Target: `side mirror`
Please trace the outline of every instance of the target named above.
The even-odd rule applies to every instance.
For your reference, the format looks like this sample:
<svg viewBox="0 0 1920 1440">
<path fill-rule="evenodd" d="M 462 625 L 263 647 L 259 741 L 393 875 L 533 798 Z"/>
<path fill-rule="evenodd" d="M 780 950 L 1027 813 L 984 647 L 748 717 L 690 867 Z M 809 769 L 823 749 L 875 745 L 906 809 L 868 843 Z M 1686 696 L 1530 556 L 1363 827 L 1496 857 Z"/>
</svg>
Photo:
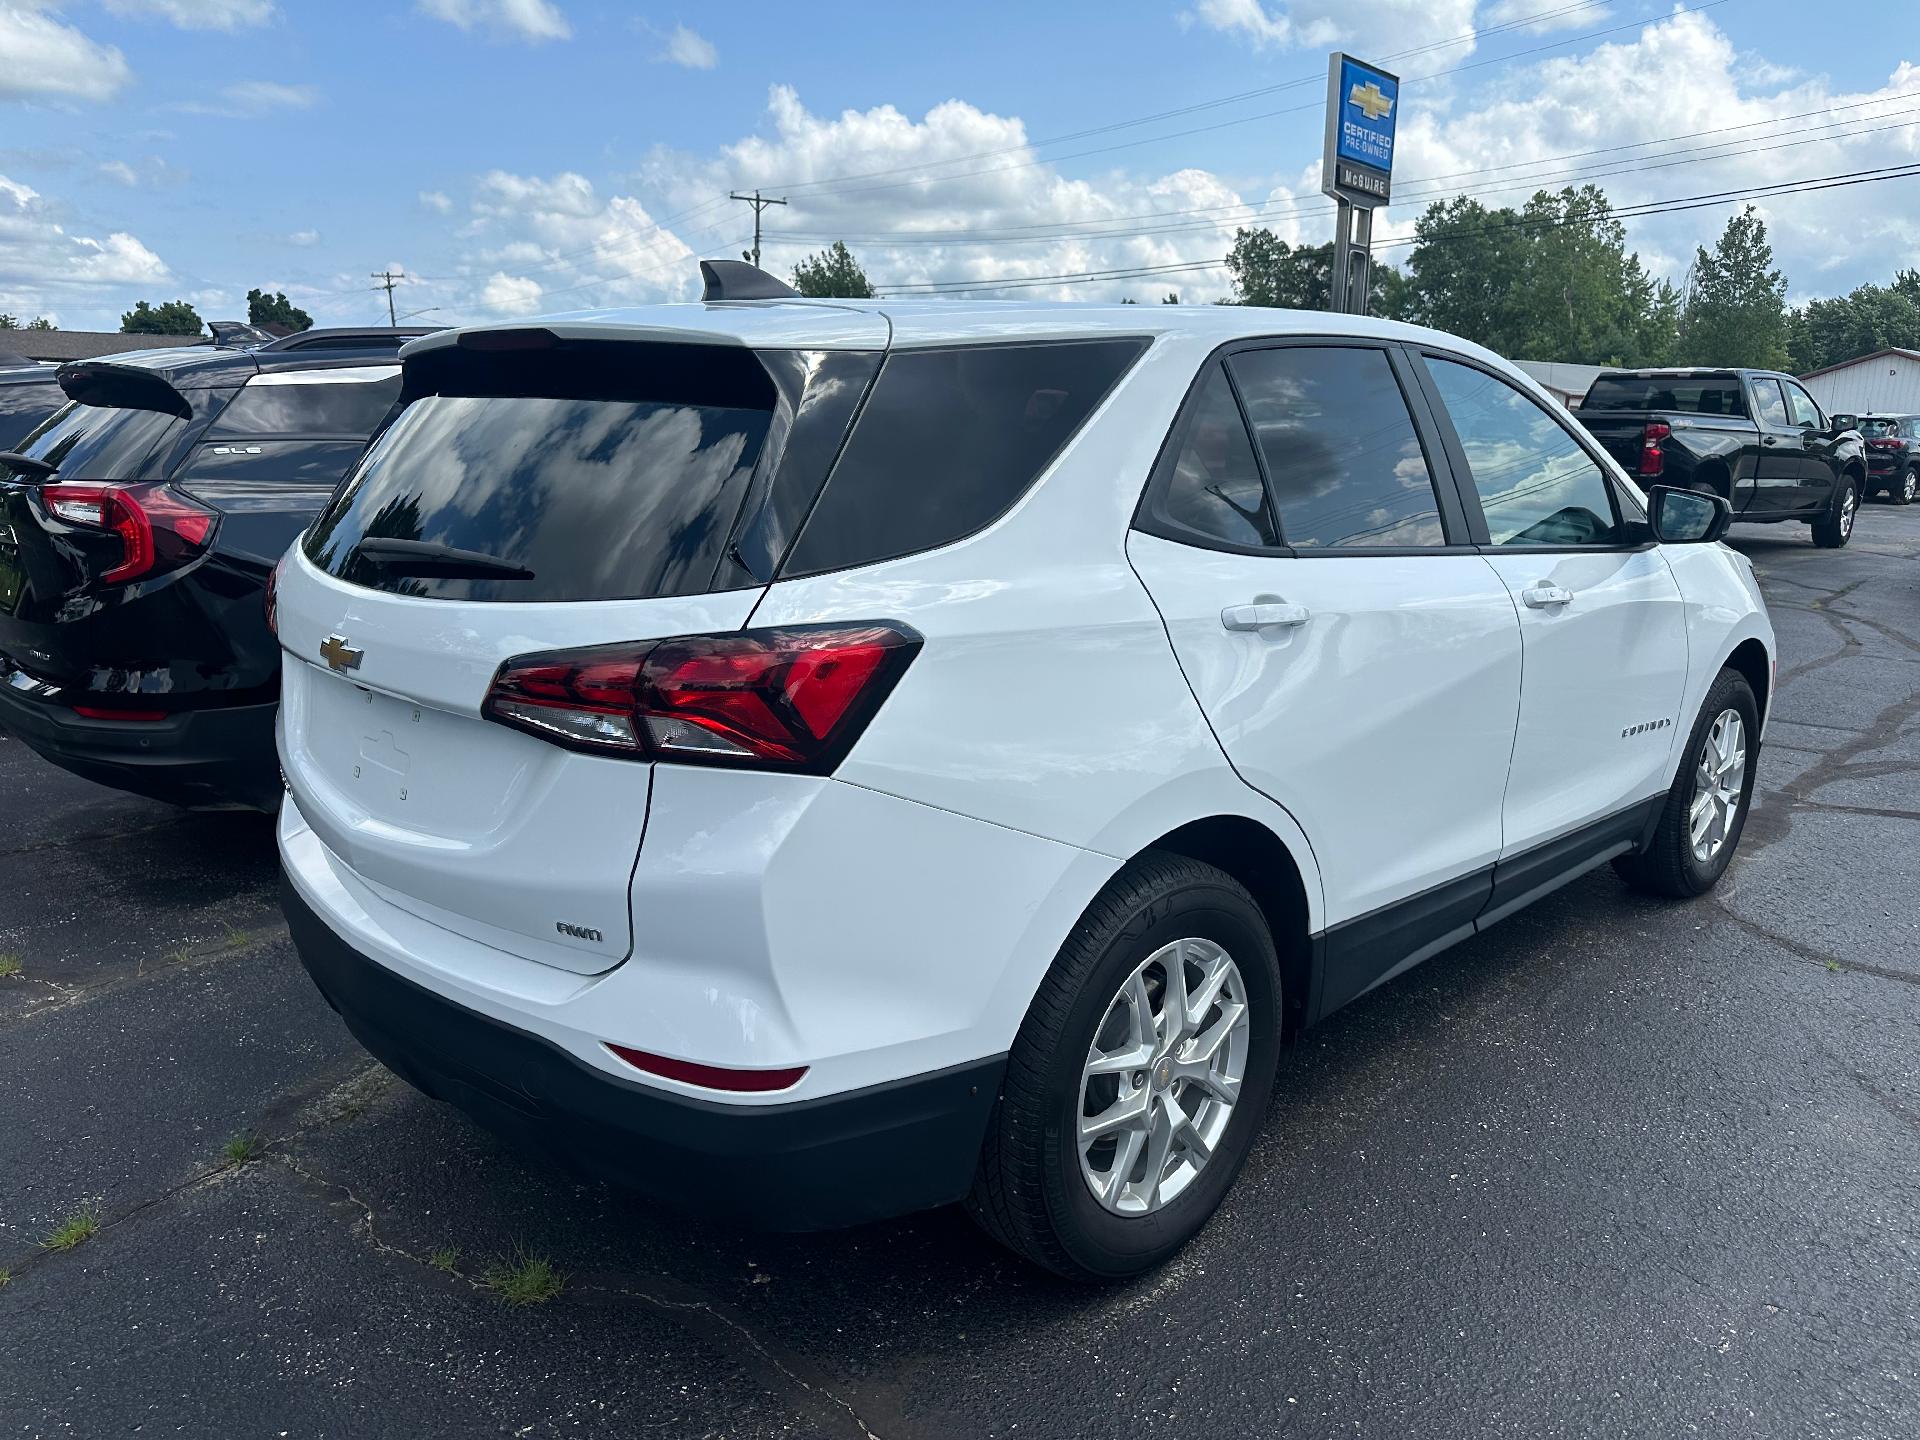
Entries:
<svg viewBox="0 0 1920 1440">
<path fill-rule="evenodd" d="M 1649 525 L 1656 539 L 1662 543 L 1679 544 L 1711 543 L 1724 537 L 1731 525 L 1732 513 L 1729 501 L 1716 495 L 1668 486 L 1654 486 L 1648 493 Z"/>
</svg>

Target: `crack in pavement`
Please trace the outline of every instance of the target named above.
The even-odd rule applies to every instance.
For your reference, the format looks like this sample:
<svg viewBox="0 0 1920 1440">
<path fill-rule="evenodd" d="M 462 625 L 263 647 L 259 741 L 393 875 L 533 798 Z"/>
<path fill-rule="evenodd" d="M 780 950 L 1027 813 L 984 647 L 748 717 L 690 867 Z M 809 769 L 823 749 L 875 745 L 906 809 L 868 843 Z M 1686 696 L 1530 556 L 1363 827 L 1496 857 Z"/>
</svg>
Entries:
<svg viewBox="0 0 1920 1440">
<path fill-rule="evenodd" d="M 202 968 L 218 961 L 248 955 L 288 936 L 284 922 L 244 932 L 243 938 L 186 954 L 170 954 L 150 968 L 144 956 L 136 959 L 134 972 L 89 984 L 70 984 L 27 975 L 22 975 L 59 992 L 59 997 L 0 1018 L 0 1027 L 22 1024 L 45 1015 L 53 1014 L 142 983 L 153 978 Z"/>
</svg>

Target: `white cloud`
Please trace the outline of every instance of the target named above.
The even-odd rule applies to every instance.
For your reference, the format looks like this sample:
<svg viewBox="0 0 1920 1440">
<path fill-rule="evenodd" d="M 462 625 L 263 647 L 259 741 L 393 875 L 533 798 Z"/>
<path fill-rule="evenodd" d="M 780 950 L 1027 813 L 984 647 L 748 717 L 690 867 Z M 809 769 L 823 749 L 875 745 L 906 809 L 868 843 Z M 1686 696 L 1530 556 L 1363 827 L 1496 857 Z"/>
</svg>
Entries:
<svg viewBox="0 0 1920 1440">
<path fill-rule="evenodd" d="M 108 307 L 117 302 L 115 287 L 158 283 L 173 279 L 167 265 L 132 234 L 116 231 L 101 239 L 70 233 L 55 217 L 56 207 L 31 187 L 0 174 L 0 311 L 36 315 Z"/>
<path fill-rule="evenodd" d="M 125 161 L 114 160 L 101 163 L 98 167 L 100 173 L 124 185 L 131 187 L 139 184 L 139 176 L 133 167 Z"/>
<path fill-rule="evenodd" d="M 321 233 L 314 229 L 305 229 L 290 233 L 285 237 L 288 244 L 301 248 L 310 248 L 319 244 L 322 238 Z"/>
<path fill-rule="evenodd" d="M 101 102 L 115 95 L 131 79 L 131 71 L 119 49 L 96 43 L 74 27 L 61 22 L 35 0 L 0 0 L 0 101 L 27 99 L 74 99 Z"/>
<path fill-rule="evenodd" d="M 454 24 L 463 30 L 480 28 L 531 41 L 569 38 L 572 32 L 565 15 L 549 0 L 418 0 L 417 8 L 428 16 Z"/>
<path fill-rule="evenodd" d="M 664 47 L 653 59 L 674 64 L 686 69 L 711 70 L 718 64 L 718 51 L 712 43 L 684 24 L 676 24 L 671 32 L 664 35 Z"/>
<path fill-rule="evenodd" d="M 114 13 L 125 16 L 161 18 L 182 29 L 232 31 L 266 24 L 275 17 L 276 8 L 271 0 L 106 0 L 107 8 Z"/>
<path fill-rule="evenodd" d="M 487 281 L 480 294 L 480 302 L 486 309 L 510 315 L 522 315 L 534 313 L 541 308 L 540 301 L 543 291 L 541 284 L 529 278 L 511 276 L 503 272 L 496 272 Z"/>
<path fill-rule="evenodd" d="M 1195 0 L 1192 9 L 1181 14 L 1181 22 L 1219 31 L 1261 49 L 1321 49 L 1345 45 L 1380 55 L 1428 47 L 1420 63 L 1461 56 L 1472 51 L 1476 0 Z M 1544 8 L 1534 0 L 1511 0 L 1532 10 Z M 1594 12 L 1581 11 L 1582 19 Z"/>
<path fill-rule="evenodd" d="M 1546 32 L 1595 26 L 1611 14 L 1609 7 L 1596 0 L 1590 5 L 1575 9 L 1563 6 L 1553 9 L 1543 5 L 1540 0 L 1494 0 L 1486 8 L 1481 18 L 1486 25 L 1512 26 L 1525 32 Z"/>
<path fill-rule="evenodd" d="M 417 201 L 422 207 L 440 214 L 449 214 L 454 206 L 450 197 L 441 191 L 423 191 L 418 192 Z"/>
<path fill-rule="evenodd" d="M 249 118 L 280 110 L 302 110 L 311 108 L 320 102 L 321 93 L 316 86 L 265 80 L 248 80 L 224 86 L 215 101 L 185 101 L 171 107 L 184 113 L 232 118 Z"/>
</svg>

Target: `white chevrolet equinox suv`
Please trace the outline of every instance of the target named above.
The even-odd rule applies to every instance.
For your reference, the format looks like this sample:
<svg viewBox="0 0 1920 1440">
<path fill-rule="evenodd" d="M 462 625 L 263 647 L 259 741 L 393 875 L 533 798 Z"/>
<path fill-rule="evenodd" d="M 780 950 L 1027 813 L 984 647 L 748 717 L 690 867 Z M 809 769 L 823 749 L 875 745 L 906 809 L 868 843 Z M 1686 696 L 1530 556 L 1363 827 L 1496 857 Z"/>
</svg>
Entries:
<svg viewBox="0 0 1920 1440">
<path fill-rule="evenodd" d="M 400 1076 L 522 1142 L 679 1204 L 791 1230 L 846 1224 L 962 1200 L 992 1235 L 1060 1274 L 1120 1278 L 1164 1260 L 1214 1212 L 1260 1133 L 1285 1038 L 1604 861 L 1634 888 L 1684 898 L 1716 884 L 1742 835 L 1772 683 L 1773 635 L 1749 562 L 1723 545 L 1725 502 L 1677 489 L 1642 492 L 1524 373 L 1472 343 L 1394 322 L 1252 308 L 796 300 L 756 273 L 710 267 L 708 301 L 440 332 L 405 348 L 402 409 L 279 568 L 271 601 L 286 659 L 280 734 L 284 901 L 304 965 L 357 1037 Z"/>
</svg>

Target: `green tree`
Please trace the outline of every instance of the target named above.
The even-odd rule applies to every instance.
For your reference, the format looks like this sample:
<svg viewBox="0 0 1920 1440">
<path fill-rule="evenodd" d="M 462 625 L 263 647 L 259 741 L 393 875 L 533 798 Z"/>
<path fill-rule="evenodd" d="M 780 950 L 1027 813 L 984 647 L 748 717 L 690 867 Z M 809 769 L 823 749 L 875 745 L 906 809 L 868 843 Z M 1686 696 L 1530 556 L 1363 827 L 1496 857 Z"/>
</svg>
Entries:
<svg viewBox="0 0 1920 1440">
<path fill-rule="evenodd" d="M 1792 312 L 1789 323 L 1790 366 L 1800 374 L 1888 348 L 1920 348 L 1920 278 L 1904 271 L 1892 286 L 1862 285 L 1846 296 L 1815 300 Z"/>
<path fill-rule="evenodd" d="M 1775 266 L 1763 219 L 1751 205 L 1730 220 L 1713 251 L 1697 250 L 1693 284 L 1683 318 L 1681 348 L 1687 363 L 1705 366 L 1746 366 L 1781 370 L 1788 365 L 1789 320 L 1785 302 L 1786 280 Z"/>
<path fill-rule="evenodd" d="M 827 250 L 806 257 L 794 269 L 792 282 L 801 295 L 818 298 L 873 298 L 875 292 L 864 271 L 843 241 L 835 241 Z"/>
<path fill-rule="evenodd" d="M 1330 305 L 1332 244 L 1292 247 L 1268 229 L 1238 229 L 1226 260 L 1233 284 L 1232 304 L 1322 311 Z"/>
<path fill-rule="evenodd" d="M 268 293 L 256 288 L 248 291 L 248 322 L 254 325 L 278 325 L 293 333 L 311 329 L 314 321 L 309 313 L 291 303 L 283 292 Z"/>
<path fill-rule="evenodd" d="M 38 317 L 23 325 L 17 317 L 11 314 L 0 313 L 0 331 L 15 330 L 51 331 L 57 328 L 50 320 L 44 317 Z"/>
<path fill-rule="evenodd" d="M 191 304 L 183 300 L 170 301 L 155 307 L 143 300 L 137 303 L 133 310 L 122 315 L 120 328 L 123 333 L 196 336 L 202 332 L 204 322 Z"/>
<path fill-rule="evenodd" d="M 1514 304 L 1526 267 L 1530 247 L 1518 213 L 1510 208 L 1491 210 L 1469 197 L 1431 204 L 1415 224 L 1414 244 L 1409 255 L 1404 318 L 1475 341 L 1504 354 L 1518 354 L 1523 340 L 1521 320 Z"/>
</svg>

